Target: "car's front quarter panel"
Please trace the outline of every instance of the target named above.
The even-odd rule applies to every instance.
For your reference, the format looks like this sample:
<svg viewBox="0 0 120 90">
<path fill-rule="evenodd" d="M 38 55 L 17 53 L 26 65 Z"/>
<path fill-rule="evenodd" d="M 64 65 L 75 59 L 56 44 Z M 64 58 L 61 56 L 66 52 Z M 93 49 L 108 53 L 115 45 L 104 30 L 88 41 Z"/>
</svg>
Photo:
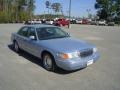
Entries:
<svg viewBox="0 0 120 90">
<path fill-rule="evenodd" d="M 42 43 L 42 41 L 39 41 L 36 43 L 38 48 L 37 49 L 38 53 L 36 55 L 37 57 L 42 58 L 42 54 L 45 50 L 46 51 L 53 55 L 54 59 L 56 56 L 57 51 L 49 47 L 49 45 L 47 45 L 47 46 Z"/>
<path fill-rule="evenodd" d="M 88 49 L 93 50 L 94 47 L 95 49 L 95 46 L 88 43 L 82 42 L 81 43 L 77 42 L 77 43 L 72 40 L 73 41 L 72 43 L 70 38 L 66 38 L 68 39 L 61 39 L 51 40 L 39 41 L 39 43 L 42 47 L 42 51 L 45 51 L 43 50 L 50 52 L 54 57 L 56 63 L 58 67 L 60 67 L 66 70 L 74 70 L 79 69 L 85 67 L 86 67 L 87 63 L 89 60 L 93 60 L 93 62 L 96 62 L 97 61 L 99 57 L 99 53 L 97 52 L 93 52 L 93 54 L 87 57 L 83 58 L 80 57 L 78 58 L 66 59 L 68 60 L 60 58 L 59 55 L 59 54 L 63 53 L 62 54 L 75 52 L 76 51 L 80 52 Z M 68 44 L 69 43 L 71 44 Z"/>
</svg>

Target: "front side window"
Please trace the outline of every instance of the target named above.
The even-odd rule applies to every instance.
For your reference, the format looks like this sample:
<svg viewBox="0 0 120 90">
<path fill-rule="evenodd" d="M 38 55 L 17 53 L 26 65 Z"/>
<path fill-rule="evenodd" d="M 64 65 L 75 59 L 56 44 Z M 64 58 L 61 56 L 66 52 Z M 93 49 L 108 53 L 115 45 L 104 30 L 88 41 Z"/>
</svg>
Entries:
<svg viewBox="0 0 120 90">
<path fill-rule="evenodd" d="M 28 30 L 28 37 L 33 36 L 35 36 L 35 40 L 36 38 L 35 28 L 31 27 L 29 27 Z"/>
<path fill-rule="evenodd" d="M 64 32 L 66 31 L 61 30 L 61 28 L 55 27 L 45 27 L 43 28 L 38 28 L 36 29 L 38 37 L 40 40 L 44 40 L 51 39 L 62 38 L 69 37 L 68 33 Z"/>
</svg>

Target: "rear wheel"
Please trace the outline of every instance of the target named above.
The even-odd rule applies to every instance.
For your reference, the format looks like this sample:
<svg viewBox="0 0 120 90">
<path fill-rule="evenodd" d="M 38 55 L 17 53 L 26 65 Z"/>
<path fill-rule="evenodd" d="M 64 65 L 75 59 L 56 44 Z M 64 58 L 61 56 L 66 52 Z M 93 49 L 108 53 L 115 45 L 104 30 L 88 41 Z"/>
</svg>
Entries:
<svg viewBox="0 0 120 90">
<path fill-rule="evenodd" d="M 47 53 L 46 52 L 43 56 L 43 66 L 46 70 L 50 71 L 54 71 L 55 69 L 56 64 L 55 63 L 53 56 Z"/>
<path fill-rule="evenodd" d="M 18 44 L 15 40 L 14 42 L 14 48 L 17 53 L 21 52 L 20 51 L 20 49 Z"/>
</svg>

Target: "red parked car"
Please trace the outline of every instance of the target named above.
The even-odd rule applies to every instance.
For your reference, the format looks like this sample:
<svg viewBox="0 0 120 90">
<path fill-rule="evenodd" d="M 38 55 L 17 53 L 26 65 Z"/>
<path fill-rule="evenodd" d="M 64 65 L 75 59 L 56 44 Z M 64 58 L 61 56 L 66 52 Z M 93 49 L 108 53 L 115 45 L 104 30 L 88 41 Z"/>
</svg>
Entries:
<svg viewBox="0 0 120 90">
<path fill-rule="evenodd" d="M 90 22 L 86 19 L 83 19 L 82 22 L 82 24 L 88 24 Z"/>
<path fill-rule="evenodd" d="M 64 26 L 69 25 L 69 20 L 63 19 L 59 19 L 55 21 L 54 24 L 56 26 Z"/>
</svg>

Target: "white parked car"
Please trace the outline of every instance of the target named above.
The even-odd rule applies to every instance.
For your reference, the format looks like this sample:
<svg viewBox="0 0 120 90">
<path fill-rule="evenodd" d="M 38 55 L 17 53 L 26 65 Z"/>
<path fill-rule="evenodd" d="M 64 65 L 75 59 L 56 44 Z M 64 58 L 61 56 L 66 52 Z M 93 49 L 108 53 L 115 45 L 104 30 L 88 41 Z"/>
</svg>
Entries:
<svg viewBox="0 0 120 90">
<path fill-rule="evenodd" d="M 52 20 L 46 20 L 46 22 L 45 23 L 49 25 L 51 25 L 55 22 Z"/>
<path fill-rule="evenodd" d="M 97 24 L 98 25 L 104 25 L 105 27 L 106 23 L 106 20 L 99 20 Z"/>
<path fill-rule="evenodd" d="M 76 24 L 82 24 L 82 20 L 76 20 Z"/>
<path fill-rule="evenodd" d="M 33 20 L 29 20 L 28 23 L 30 24 L 34 24 L 34 21 Z"/>
<path fill-rule="evenodd" d="M 35 24 L 41 24 L 42 23 L 40 19 L 39 19 L 35 21 Z"/>
</svg>

